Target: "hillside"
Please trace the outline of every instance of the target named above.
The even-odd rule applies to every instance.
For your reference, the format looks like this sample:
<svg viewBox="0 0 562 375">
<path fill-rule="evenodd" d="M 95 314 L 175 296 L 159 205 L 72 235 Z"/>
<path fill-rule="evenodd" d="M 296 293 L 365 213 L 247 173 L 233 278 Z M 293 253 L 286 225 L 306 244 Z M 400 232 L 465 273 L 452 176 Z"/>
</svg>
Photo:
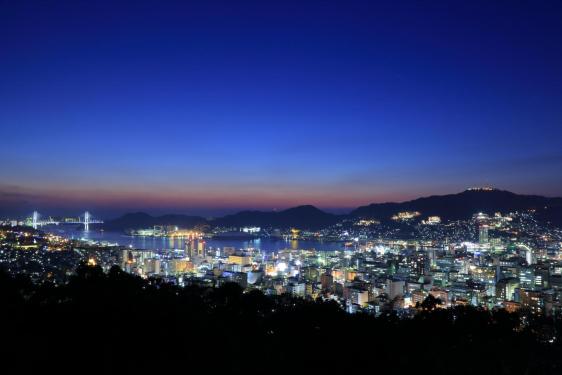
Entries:
<svg viewBox="0 0 562 375">
<path fill-rule="evenodd" d="M 257 226 L 262 227 L 285 228 L 295 227 L 301 229 L 317 230 L 337 223 L 346 218 L 374 218 L 385 221 L 389 219 L 398 212 L 407 211 L 420 211 L 422 219 L 428 216 L 439 216 L 444 220 L 457 220 L 470 218 L 474 213 L 483 212 L 490 214 L 497 212 L 503 213 L 520 210 L 536 209 L 539 220 L 551 223 L 558 226 L 562 226 L 562 198 L 551 198 L 533 195 L 520 195 L 508 191 L 496 190 L 467 190 L 460 193 L 425 197 L 399 203 L 376 203 L 359 207 L 347 215 L 337 215 L 325 212 L 311 205 L 304 205 L 280 211 L 243 211 L 230 215 L 209 220 L 199 216 L 175 215 L 152 216 L 142 212 L 126 214 L 119 218 L 107 221 L 104 225 L 105 230 L 119 230 L 149 228 L 155 225 L 175 225 L 186 228 L 207 224 L 214 226 L 231 227 Z"/>
<path fill-rule="evenodd" d="M 354 217 L 375 218 L 382 220 L 388 219 L 397 212 L 408 211 L 419 211 L 423 217 L 435 215 L 447 220 L 467 219 L 477 212 L 484 212 L 490 214 L 497 212 L 506 212 L 519 210 L 536 209 L 540 218 L 559 224 L 562 222 L 562 198 L 550 198 L 533 195 L 521 195 L 501 190 L 467 190 L 457 194 L 426 197 L 399 203 L 388 203 L 372 204 L 355 209 L 350 215 Z"/>
<path fill-rule="evenodd" d="M 159 216 L 152 216 L 146 213 L 140 212 L 135 213 L 128 213 L 116 219 L 106 221 L 102 227 L 106 230 L 119 230 L 147 228 L 151 228 L 155 225 L 176 225 L 182 227 L 192 227 L 198 225 L 206 224 L 206 219 L 198 216 L 178 215 L 174 214 Z"/>
<path fill-rule="evenodd" d="M 304 205 L 277 212 L 249 211 L 244 211 L 231 215 L 216 219 L 210 223 L 214 225 L 232 227 L 253 226 L 284 228 L 294 227 L 304 229 L 319 229 L 336 223 L 344 217 L 325 212 L 311 205 Z"/>
</svg>

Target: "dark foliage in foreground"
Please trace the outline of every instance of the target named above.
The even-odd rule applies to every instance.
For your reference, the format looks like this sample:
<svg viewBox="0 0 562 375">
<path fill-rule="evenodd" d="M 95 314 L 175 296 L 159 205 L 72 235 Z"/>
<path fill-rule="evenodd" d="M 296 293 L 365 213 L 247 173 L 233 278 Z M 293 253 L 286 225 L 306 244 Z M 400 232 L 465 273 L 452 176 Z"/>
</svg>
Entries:
<svg viewBox="0 0 562 375">
<path fill-rule="evenodd" d="M 499 311 L 491 313 L 473 308 L 439 309 L 420 313 L 413 319 L 399 319 L 395 316 L 375 317 L 345 314 L 336 304 L 305 301 L 289 297 L 267 297 L 256 291 L 245 293 L 234 283 L 215 289 L 193 287 L 181 288 L 152 280 L 148 281 L 129 275 L 115 268 L 105 275 L 98 267 L 80 266 L 76 275 L 64 286 L 36 285 L 23 278 L 0 274 L 2 341 L 1 364 L 15 368 L 16 373 L 30 373 L 36 369 L 44 373 L 113 373 L 158 374 L 240 373 L 251 374 L 274 373 L 329 373 L 402 374 L 562 374 L 560 338 L 548 344 L 558 323 L 538 320 L 522 326 L 519 316 Z"/>
</svg>

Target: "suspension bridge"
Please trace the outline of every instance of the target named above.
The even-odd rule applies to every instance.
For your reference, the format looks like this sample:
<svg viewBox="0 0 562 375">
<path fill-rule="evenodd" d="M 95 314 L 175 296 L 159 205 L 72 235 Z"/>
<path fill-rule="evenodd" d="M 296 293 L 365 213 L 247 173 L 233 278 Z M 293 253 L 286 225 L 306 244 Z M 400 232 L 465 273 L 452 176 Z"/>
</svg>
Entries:
<svg viewBox="0 0 562 375">
<path fill-rule="evenodd" d="M 92 218 L 91 214 L 87 211 L 82 215 L 77 218 L 60 220 L 56 220 L 50 217 L 45 220 L 41 220 L 41 215 L 36 211 L 34 211 L 29 224 L 35 229 L 42 226 L 47 225 L 73 224 L 84 225 L 84 230 L 89 231 L 90 224 L 103 224 L 102 220 Z"/>
</svg>

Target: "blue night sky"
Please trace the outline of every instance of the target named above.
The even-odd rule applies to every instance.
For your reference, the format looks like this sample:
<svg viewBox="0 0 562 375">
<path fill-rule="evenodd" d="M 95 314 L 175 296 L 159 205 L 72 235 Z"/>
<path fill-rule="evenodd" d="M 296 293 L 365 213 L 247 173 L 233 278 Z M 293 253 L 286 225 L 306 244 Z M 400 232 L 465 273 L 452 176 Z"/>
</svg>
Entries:
<svg viewBox="0 0 562 375">
<path fill-rule="evenodd" d="M 208 1 L 0 1 L 0 213 L 25 214 L 37 209 L 46 214 L 77 213 L 86 209 L 104 217 L 132 209 L 156 213 L 171 212 L 218 214 L 243 208 L 280 209 L 299 204 L 312 204 L 335 211 L 373 202 L 404 200 L 430 194 L 454 193 L 475 185 L 489 185 L 521 193 L 562 196 L 562 2 L 558 1 Z"/>
</svg>

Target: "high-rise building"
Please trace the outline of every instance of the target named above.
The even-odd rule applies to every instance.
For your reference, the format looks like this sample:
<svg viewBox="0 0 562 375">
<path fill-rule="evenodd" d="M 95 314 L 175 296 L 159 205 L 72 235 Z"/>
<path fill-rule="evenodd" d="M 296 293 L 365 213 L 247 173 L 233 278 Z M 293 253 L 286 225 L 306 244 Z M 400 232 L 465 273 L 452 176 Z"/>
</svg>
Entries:
<svg viewBox="0 0 562 375">
<path fill-rule="evenodd" d="M 397 297 L 399 297 L 403 296 L 404 292 L 405 285 L 405 281 L 401 280 L 399 280 L 387 279 L 386 292 L 391 300 Z"/>
<path fill-rule="evenodd" d="M 482 244 L 487 244 L 489 240 L 488 235 L 488 229 L 489 229 L 488 225 L 484 224 L 479 226 L 479 243 Z"/>
<path fill-rule="evenodd" d="M 144 262 L 144 274 L 148 275 L 152 275 L 153 274 L 157 275 L 161 273 L 161 261 L 158 259 L 145 259 Z"/>
<path fill-rule="evenodd" d="M 521 288 L 517 290 L 518 292 L 518 298 L 521 303 L 523 307 L 528 309 L 534 314 L 539 314 L 544 312 L 544 301 L 540 292 L 536 291 L 526 290 Z"/>
<path fill-rule="evenodd" d="M 365 307 L 369 301 L 369 295 L 368 291 L 360 288 L 351 288 L 350 293 L 350 299 L 352 303 L 358 305 L 362 307 Z"/>
<path fill-rule="evenodd" d="M 496 284 L 495 290 L 496 298 L 500 301 L 509 301 L 514 300 L 514 294 L 516 289 L 519 288 L 519 279 L 515 278 L 507 278 L 499 280 Z"/>
<path fill-rule="evenodd" d="M 333 276 L 328 272 L 324 273 L 326 274 L 322 274 L 320 278 L 321 282 L 322 289 L 329 289 L 332 287 L 334 280 Z"/>
<path fill-rule="evenodd" d="M 421 303 L 420 304 L 424 301 L 428 294 L 428 292 L 424 290 L 420 289 L 416 289 L 410 293 L 411 303 L 414 307 L 417 303 Z"/>
<path fill-rule="evenodd" d="M 531 265 L 535 263 L 534 259 L 534 255 L 532 251 L 532 249 L 528 248 L 525 251 L 525 259 L 528 265 Z"/>
<path fill-rule="evenodd" d="M 168 273 L 171 275 L 175 275 L 184 273 L 189 272 L 193 270 L 193 263 L 185 259 L 173 259 L 168 262 Z"/>
<path fill-rule="evenodd" d="M 196 252 L 196 240 L 194 237 L 190 236 L 185 242 L 185 256 L 191 260 L 195 258 Z"/>
<path fill-rule="evenodd" d="M 200 257 L 205 257 L 206 255 L 206 245 L 205 241 L 200 239 L 200 240 L 197 241 L 197 255 Z"/>
<path fill-rule="evenodd" d="M 248 255 L 241 253 L 239 254 L 229 255 L 228 258 L 228 263 L 232 264 L 236 264 L 242 266 L 247 265 L 251 263 L 251 259 Z"/>
<path fill-rule="evenodd" d="M 425 275 L 429 273 L 430 269 L 430 262 L 429 257 L 427 253 L 423 251 L 421 251 L 416 254 L 415 259 L 415 268 L 416 276 Z"/>
</svg>

